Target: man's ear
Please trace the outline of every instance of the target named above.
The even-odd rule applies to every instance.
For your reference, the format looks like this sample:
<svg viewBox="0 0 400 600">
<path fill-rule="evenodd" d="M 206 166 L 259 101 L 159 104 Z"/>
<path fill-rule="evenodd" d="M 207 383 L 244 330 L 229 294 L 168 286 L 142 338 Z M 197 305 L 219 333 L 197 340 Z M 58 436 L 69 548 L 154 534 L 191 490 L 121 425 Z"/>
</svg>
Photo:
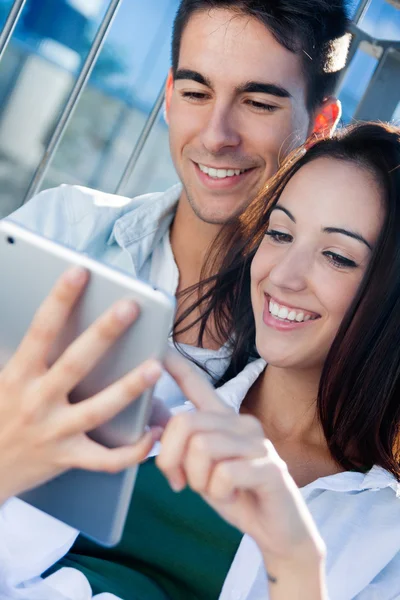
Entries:
<svg viewBox="0 0 400 600">
<path fill-rule="evenodd" d="M 169 126 L 169 114 L 171 101 L 174 85 L 174 80 L 173 75 L 172 68 L 171 68 L 168 73 L 166 84 L 165 95 L 165 111 L 164 116 L 167 123 Z"/>
<path fill-rule="evenodd" d="M 314 126 L 312 134 L 317 137 L 330 137 L 334 131 L 342 115 L 342 106 L 340 101 L 334 97 L 330 97 L 324 101 L 324 102 L 318 111 L 314 120 Z"/>
</svg>

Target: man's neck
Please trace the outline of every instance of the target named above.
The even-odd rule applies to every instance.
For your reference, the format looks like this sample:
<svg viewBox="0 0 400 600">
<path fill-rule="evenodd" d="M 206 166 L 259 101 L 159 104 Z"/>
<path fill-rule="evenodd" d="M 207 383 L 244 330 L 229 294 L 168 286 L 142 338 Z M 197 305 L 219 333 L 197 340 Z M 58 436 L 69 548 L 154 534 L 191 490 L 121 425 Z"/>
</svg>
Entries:
<svg viewBox="0 0 400 600">
<path fill-rule="evenodd" d="M 207 223 L 203 221 L 195 214 L 185 197 L 181 197 L 178 203 L 177 211 L 171 228 L 170 237 L 171 245 L 175 260 L 177 264 L 179 272 L 179 292 L 199 282 L 202 268 L 208 251 L 215 238 L 221 230 L 221 226 Z"/>
</svg>

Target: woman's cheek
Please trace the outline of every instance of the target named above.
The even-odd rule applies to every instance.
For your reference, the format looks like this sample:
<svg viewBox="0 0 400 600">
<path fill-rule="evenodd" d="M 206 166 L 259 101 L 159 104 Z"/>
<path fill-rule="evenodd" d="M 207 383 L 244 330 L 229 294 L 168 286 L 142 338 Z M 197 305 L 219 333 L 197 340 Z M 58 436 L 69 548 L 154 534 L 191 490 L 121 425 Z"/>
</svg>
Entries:
<svg viewBox="0 0 400 600">
<path fill-rule="evenodd" d="M 270 249 L 267 248 L 267 244 L 265 238 L 264 238 L 255 255 L 252 262 L 250 271 L 251 275 L 252 285 L 257 285 L 267 277 L 270 270 L 269 265 L 271 258 L 271 254 Z"/>
</svg>

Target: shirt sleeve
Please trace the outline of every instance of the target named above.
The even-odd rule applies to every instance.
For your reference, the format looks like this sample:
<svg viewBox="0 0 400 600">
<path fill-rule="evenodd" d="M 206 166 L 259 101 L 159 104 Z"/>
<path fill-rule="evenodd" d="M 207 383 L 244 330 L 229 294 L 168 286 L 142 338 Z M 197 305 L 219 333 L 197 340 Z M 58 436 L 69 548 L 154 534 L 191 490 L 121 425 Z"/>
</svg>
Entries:
<svg viewBox="0 0 400 600">
<path fill-rule="evenodd" d="M 56 594 L 39 576 L 64 556 L 73 544 L 78 534 L 76 530 L 16 498 L 12 498 L 0 507 L 0 598 L 10 600 L 66 600 L 67 596 Z"/>
<path fill-rule="evenodd" d="M 65 199 L 65 188 L 68 186 L 60 186 L 39 193 L 7 218 L 47 238 L 67 245 L 71 245 L 71 219 L 69 203 Z"/>
</svg>

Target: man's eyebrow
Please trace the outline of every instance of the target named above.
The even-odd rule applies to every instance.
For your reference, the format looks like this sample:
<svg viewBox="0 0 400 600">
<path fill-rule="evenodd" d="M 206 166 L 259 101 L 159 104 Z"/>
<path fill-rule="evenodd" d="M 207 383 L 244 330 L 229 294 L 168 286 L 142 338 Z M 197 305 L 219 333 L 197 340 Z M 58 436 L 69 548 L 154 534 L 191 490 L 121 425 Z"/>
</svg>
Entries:
<svg viewBox="0 0 400 600">
<path fill-rule="evenodd" d="M 212 88 L 211 81 L 200 73 L 189 69 L 178 69 L 175 74 L 174 79 L 175 81 L 180 80 L 191 80 L 196 82 L 207 87 Z"/>
<path fill-rule="evenodd" d="M 252 81 L 246 83 L 237 87 L 235 91 L 239 94 L 248 93 L 258 93 L 272 95 L 281 98 L 291 98 L 292 96 L 288 90 L 276 84 Z M 178 69 L 175 74 L 174 79 L 175 81 L 180 80 L 191 80 L 212 89 L 211 81 L 205 76 L 198 72 L 190 69 Z"/>
<path fill-rule="evenodd" d="M 351 238 L 359 241 L 364 244 L 371 250 L 372 250 L 372 246 L 371 245 L 362 235 L 350 230 L 345 229 L 341 228 L 329 227 L 327 227 L 322 230 L 327 233 L 336 233 L 340 234 L 345 235 Z"/>
<path fill-rule="evenodd" d="M 277 205 L 272 208 L 271 213 L 276 210 L 282 211 L 283 212 L 295 223 L 296 223 L 296 219 L 294 217 L 291 212 L 282 206 L 278 205 Z"/>
<path fill-rule="evenodd" d="M 276 84 L 271 83 L 267 83 L 252 81 L 250 81 L 242 85 L 237 88 L 237 93 L 258 93 L 271 95 L 276 96 L 280 98 L 291 98 L 292 96 L 288 90 Z"/>
</svg>

